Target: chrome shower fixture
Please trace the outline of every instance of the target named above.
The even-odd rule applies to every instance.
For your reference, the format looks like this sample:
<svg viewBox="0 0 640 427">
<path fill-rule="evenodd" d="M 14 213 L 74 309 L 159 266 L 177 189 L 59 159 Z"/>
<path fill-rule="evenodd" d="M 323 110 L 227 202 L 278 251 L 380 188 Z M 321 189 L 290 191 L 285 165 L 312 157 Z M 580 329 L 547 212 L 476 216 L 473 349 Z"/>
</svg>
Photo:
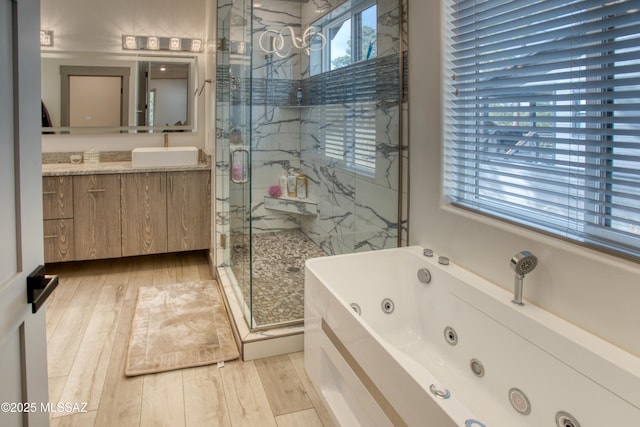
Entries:
<svg viewBox="0 0 640 427">
<path fill-rule="evenodd" d="M 523 286 L 523 282 L 524 276 L 534 270 L 538 261 L 536 256 L 527 251 L 521 251 L 513 256 L 510 261 L 511 268 L 516 274 L 514 280 L 514 296 L 513 303 L 521 306 L 525 304 L 522 302 Z"/>
</svg>

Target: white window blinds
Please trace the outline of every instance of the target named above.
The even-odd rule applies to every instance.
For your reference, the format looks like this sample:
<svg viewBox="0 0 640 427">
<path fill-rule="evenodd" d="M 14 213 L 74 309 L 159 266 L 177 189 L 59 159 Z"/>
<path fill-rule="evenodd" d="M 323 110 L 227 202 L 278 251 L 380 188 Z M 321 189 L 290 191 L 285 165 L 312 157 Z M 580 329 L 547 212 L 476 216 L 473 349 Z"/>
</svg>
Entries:
<svg viewBox="0 0 640 427">
<path fill-rule="evenodd" d="M 634 257 L 640 257 L 640 12 L 640 1 L 614 1 L 450 0 L 448 67 L 451 73 L 450 94 L 446 110 L 445 192 L 454 204 L 582 243 Z"/>
<path fill-rule="evenodd" d="M 376 146 L 376 102 L 362 102 L 352 104 L 328 105 L 324 106 L 324 118 L 323 133 L 325 156 L 342 161 L 343 167 L 356 171 L 364 175 L 375 176 Z"/>
</svg>

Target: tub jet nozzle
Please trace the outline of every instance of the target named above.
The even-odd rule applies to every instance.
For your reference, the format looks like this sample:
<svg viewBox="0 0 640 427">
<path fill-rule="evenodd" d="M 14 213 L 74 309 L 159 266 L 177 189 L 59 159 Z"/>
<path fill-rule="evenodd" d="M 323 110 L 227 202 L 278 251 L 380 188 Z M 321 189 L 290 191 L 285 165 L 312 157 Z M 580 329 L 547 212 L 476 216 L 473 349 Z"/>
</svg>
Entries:
<svg viewBox="0 0 640 427">
<path fill-rule="evenodd" d="M 514 278 L 514 296 L 513 303 L 521 306 L 525 304 L 522 302 L 523 286 L 523 282 L 524 276 L 534 270 L 537 265 L 537 257 L 528 251 L 521 251 L 513 256 L 510 261 L 510 265 L 512 269 L 516 274 Z"/>
</svg>

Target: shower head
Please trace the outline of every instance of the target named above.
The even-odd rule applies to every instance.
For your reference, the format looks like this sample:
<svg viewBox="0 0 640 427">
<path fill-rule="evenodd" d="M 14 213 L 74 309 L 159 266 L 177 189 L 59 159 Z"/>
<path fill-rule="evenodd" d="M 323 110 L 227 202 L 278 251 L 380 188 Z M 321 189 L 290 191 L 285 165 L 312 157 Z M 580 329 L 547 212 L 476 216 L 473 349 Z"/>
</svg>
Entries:
<svg viewBox="0 0 640 427">
<path fill-rule="evenodd" d="M 534 270 L 537 265 L 537 257 L 528 251 L 521 251 L 513 256 L 510 261 L 511 269 L 517 274 L 514 278 L 514 296 L 513 303 L 520 306 L 524 305 L 522 301 L 524 276 Z"/>
<path fill-rule="evenodd" d="M 531 253 L 527 251 L 521 251 L 513 256 L 510 261 L 510 265 L 513 271 L 518 275 L 522 277 L 527 274 L 534 270 L 537 265 L 537 257 Z"/>
</svg>

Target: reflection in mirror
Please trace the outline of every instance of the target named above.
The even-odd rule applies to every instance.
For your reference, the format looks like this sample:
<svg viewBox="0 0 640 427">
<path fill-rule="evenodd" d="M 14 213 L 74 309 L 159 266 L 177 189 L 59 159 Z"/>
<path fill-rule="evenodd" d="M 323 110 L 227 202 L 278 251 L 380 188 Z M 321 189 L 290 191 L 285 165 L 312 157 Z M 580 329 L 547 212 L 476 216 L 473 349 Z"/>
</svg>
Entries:
<svg viewBox="0 0 640 427">
<path fill-rule="evenodd" d="M 144 62 L 139 64 L 138 83 L 138 89 L 137 126 L 186 126 L 190 124 L 189 117 L 189 64 L 185 63 Z"/>
<path fill-rule="evenodd" d="M 128 125 L 129 76 L 130 72 L 129 67 L 103 67 L 71 66 L 61 65 L 60 70 L 61 96 L 61 105 L 60 114 L 62 127 L 106 127 L 113 126 L 118 127 Z"/>
<path fill-rule="evenodd" d="M 133 55 L 99 55 L 87 53 L 43 54 L 42 61 L 42 119 L 43 133 L 50 134 L 100 133 L 175 132 L 195 131 L 195 109 L 197 94 L 197 57 L 168 57 Z"/>
</svg>

